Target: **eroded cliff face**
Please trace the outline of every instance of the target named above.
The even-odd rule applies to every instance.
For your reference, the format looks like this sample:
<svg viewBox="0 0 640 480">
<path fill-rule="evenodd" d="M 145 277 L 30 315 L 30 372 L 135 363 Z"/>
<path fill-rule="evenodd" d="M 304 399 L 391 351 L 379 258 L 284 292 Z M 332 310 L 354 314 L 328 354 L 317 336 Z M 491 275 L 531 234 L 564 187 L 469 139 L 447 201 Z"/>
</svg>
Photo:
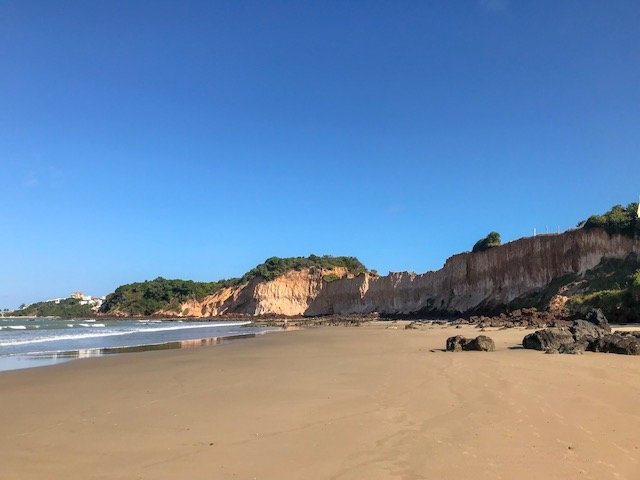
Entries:
<svg viewBox="0 0 640 480">
<path fill-rule="evenodd" d="M 310 315 L 373 313 L 390 314 L 408 314 L 430 310 L 454 313 L 503 305 L 529 292 L 543 287 L 556 278 L 569 273 L 583 273 L 597 265 L 604 258 L 625 258 L 630 252 L 640 253 L 640 242 L 632 238 L 618 235 L 611 236 L 604 231 L 579 229 L 556 235 L 543 235 L 518 240 L 483 252 L 459 254 L 449 258 L 442 269 L 422 274 L 403 272 L 380 277 L 369 274 L 347 279 L 344 272 L 336 272 L 343 278 L 328 283 L 321 278 L 330 271 L 293 271 L 267 282 L 256 279 L 246 284 L 222 290 L 200 302 L 191 301 L 184 305 L 186 314 L 197 316 L 213 316 L 225 314 L 268 315 Z"/>
<path fill-rule="evenodd" d="M 189 301 L 183 305 L 183 314 L 191 316 L 216 316 L 226 314 L 261 315 L 277 315 L 296 316 L 305 315 L 309 307 L 326 286 L 336 282 L 327 282 L 322 278 L 328 275 L 332 275 L 348 280 L 354 278 L 348 274 L 346 267 L 332 269 L 305 269 L 298 271 L 291 271 L 271 281 L 264 281 L 257 279 L 242 285 L 223 289 L 207 297 L 201 301 Z"/>
</svg>

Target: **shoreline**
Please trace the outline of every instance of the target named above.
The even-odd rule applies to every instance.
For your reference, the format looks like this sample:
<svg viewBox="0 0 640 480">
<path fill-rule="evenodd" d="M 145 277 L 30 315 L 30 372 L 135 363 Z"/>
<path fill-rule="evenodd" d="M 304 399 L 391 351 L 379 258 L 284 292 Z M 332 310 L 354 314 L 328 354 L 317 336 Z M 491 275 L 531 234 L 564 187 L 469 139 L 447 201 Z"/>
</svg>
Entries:
<svg viewBox="0 0 640 480">
<path fill-rule="evenodd" d="M 172 478 L 207 479 L 257 478 L 358 480 L 363 479 L 473 478 L 480 480 L 537 477 L 551 479 L 636 479 L 640 470 L 640 405 L 636 400 L 640 394 L 640 357 L 590 353 L 582 355 L 548 355 L 518 347 L 527 328 L 485 329 L 496 342 L 496 352 L 443 352 L 446 338 L 452 335 L 476 336 L 480 330 L 472 326 L 429 325 L 419 329 L 405 329 L 403 323 L 373 322 L 358 328 L 324 327 L 295 330 L 286 335 L 267 335 L 227 344 L 225 348 L 197 348 L 111 355 L 47 367 L 0 373 L 0 418 L 4 434 L 0 439 L 0 460 L 6 480 L 51 478 L 88 479 Z"/>
<path fill-rule="evenodd" d="M 257 337 L 269 333 L 278 333 L 278 330 L 265 330 L 260 332 L 213 337 L 205 337 L 197 339 L 171 341 L 127 346 L 90 348 L 49 352 L 37 352 L 22 354 L 12 354 L 4 356 L 0 355 L 0 372 L 52 366 L 68 362 L 113 355 L 140 353 L 152 351 L 186 349 L 217 345 L 229 342 Z"/>
<path fill-rule="evenodd" d="M 237 340 L 253 338 L 267 333 L 283 333 L 301 329 L 335 327 L 363 327 L 379 325 L 389 329 L 414 329 L 421 330 L 435 328 L 444 328 L 457 329 L 465 327 L 475 329 L 477 334 L 498 329 L 524 330 L 533 331 L 547 326 L 543 324 L 535 327 L 531 324 L 506 326 L 499 323 L 492 324 L 486 321 L 492 318 L 476 317 L 476 321 L 471 322 L 463 319 L 453 320 L 446 319 L 430 320 L 390 319 L 371 318 L 366 316 L 337 316 L 282 318 L 271 318 L 255 321 L 238 327 L 261 327 L 266 329 L 259 332 L 221 336 L 208 336 L 199 338 L 109 347 L 96 347 L 0 355 L 0 372 L 50 366 L 76 360 L 121 354 L 142 353 L 149 351 L 172 350 L 210 346 Z M 640 332 L 640 324 L 613 324 L 611 332 Z M 218 317 L 218 321 L 243 321 L 237 318 Z M 457 330 L 451 334 L 458 334 Z"/>
</svg>

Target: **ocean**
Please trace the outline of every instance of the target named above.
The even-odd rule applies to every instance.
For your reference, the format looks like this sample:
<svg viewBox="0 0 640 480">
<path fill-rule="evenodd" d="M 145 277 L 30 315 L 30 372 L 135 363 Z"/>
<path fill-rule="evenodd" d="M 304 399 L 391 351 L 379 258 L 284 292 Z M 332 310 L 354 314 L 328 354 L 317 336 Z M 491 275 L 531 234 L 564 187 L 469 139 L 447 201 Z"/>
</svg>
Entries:
<svg viewBox="0 0 640 480">
<path fill-rule="evenodd" d="M 118 353 L 159 349 L 182 348 L 219 343 L 224 340 L 254 336 L 273 329 L 253 325 L 247 321 L 211 322 L 193 322 L 178 320 L 139 320 L 135 319 L 119 320 L 87 320 L 15 317 L 17 318 L 0 318 L 0 371 L 48 365 L 76 359 Z"/>
</svg>

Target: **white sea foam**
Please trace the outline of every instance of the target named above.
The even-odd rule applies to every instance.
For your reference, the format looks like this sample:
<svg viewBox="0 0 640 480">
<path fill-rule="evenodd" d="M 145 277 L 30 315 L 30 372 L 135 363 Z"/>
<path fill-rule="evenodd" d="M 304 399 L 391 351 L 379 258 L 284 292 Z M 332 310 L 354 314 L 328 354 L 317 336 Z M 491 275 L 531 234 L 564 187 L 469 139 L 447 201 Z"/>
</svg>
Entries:
<svg viewBox="0 0 640 480">
<path fill-rule="evenodd" d="M 167 331 L 206 328 L 210 328 L 236 326 L 246 325 L 252 323 L 248 321 L 244 322 L 222 323 L 206 323 L 195 325 L 187 325 L 144 328 L 137 328 L 133 327 L 128 330 L 108 331 L 97 333 L 89 332 L 85 333 L 54 335 L 49 337 L 45 337 L 16 340 L 9 340 L 4 342 L 0 342 L 0 346 L 12 346 L 59 341 L 116 336 L 129 335 L 137 333 L 149 333 Z"/>
<path fill-rule="evenodd" d="M 23 325 L 17 325 L 15 326 L 7 326 L 7 328 L 15 330 L 26 330 L 27 327 Z"/>
</svg>

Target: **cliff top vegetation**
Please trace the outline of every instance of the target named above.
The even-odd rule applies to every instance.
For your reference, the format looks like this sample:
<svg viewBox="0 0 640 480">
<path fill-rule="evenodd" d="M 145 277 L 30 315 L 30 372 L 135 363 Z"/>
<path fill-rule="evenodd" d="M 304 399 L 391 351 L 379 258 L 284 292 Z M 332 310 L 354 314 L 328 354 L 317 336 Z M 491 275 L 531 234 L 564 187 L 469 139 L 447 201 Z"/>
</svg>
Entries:
<svg viewBox="0 0 640 480">
<path fill-rule="evenodd" d="M 610 234 L 619 234 L 633 236 L 640 234 L 640 220 L 638 217 L 638 203 L 629 203 L 626 207 L 619 205 L 615 205 L 607 212 L 601 215 L 594 215 L 588 218 L 584 224 L 584 228 L 601 228 L 605 230 Z"/>
<path fill-rule="evenodd" d="M 301 270 L 307 268 L 318 268 L 323 269 L 342 268 L 346 268 L 349 274 L 358 275 L 367 271 L 366 267 L 355 257 L 340 256 L 336 257 L 327 255 L 319 256 L 311 254 L 309 257 L 291 257 L 287 258 L 271 257 L 245 274 L 241 279 L 242 283 L 257 277 L 261 277 L 267 280 L 271 280 L 291 270 Z"/>
<path fill-rule="evenodd" d="M 81 305 L 79 300 L 74 298 L 68 298 L 61 300 L 57 303 L 53 301 L 38 302 L 25 307 L 10 313 L 11 316 L 25 316 L 32 317 L 54 316 L 64 318 L 86 318 L 96 316 L 90 305 Z"/>
<path fill-rule="evenodd" d="M 487 250 L 490 248 L 501 245 L 501 238 L 499 233 L 494 231 L 495 232 L 491 232 L 484 238 L 475 243 L 472 250 L 474 252 L 478 252 Z"/>
<path fill-rule="evenodd" d="M 103 313 L 123 313 L 127 315 L 151 315 L 160 311 L 180 313 L 182 304 L 189 299 L 199 300 L 218 291 L 223 288 L 242 284 L 257 278 L 262 278 L 268 281 L 292 270 L 300 270 L 308 268 L 330 269 L 339 267 L 346 268 L 350 274 L 358 275 L 368 270 L 356 257 L 310 255 L 309 257 L 292 257 L 288 258 L 272 257 L 268 259 L 240 277 L 211 282 L 197 282 L 188 280 L 170 279 L 159 277 L 153 280 L 128 284 L 119 287 L 112 293 L 108 295 L 100 310 Z"/>
</svg>

